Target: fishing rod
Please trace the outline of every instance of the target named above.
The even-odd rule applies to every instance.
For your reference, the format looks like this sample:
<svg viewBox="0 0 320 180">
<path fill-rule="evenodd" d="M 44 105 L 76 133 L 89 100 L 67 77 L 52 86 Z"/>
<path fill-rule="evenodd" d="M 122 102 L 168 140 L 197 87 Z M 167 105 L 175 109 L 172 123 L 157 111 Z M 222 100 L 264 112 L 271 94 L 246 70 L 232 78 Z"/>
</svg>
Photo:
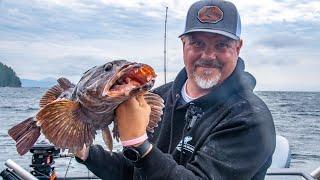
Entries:
<svg viewBox="0 0 320 180">
<path fill-rule="evenodd" d="M 164 81 L 166 85 L 167 82 L 166 77 L 167 77 L 166 75 L 167 71 L 166 66 L 167 68 L 167 53 L 166 55 L 167 51 L 166 49 L 167 43 L 167 17 L 168 7 L 166 6 L 165 21 L 164 37 Z"/>
</svg>

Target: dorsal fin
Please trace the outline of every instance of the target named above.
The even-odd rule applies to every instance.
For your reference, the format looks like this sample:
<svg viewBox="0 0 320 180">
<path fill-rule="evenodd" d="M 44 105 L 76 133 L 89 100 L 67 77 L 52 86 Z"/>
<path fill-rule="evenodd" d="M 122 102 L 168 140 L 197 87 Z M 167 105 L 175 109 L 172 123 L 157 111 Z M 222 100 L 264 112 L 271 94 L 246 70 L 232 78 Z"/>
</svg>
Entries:
<svg viewBox="0 0 320 180">
<path fill-rule="evenodd" d="M 64 90 L 63 89 L 60 85 L 56 85 L 54 86 L 45 92 L 45 93 L 40 100 L 39 104 L 40 108 L 41 108 L 57 99 L 61 94 Z"/>
<path fill-rule="evenodd" d="M 162 110 L 164 107 L 164 102 L 162 98 L 158 95 L 150 92 L 148 92 L 144 94 L 144 98 L 151 108 L 150 120 L 148 126 L 147 125 L 147 130 L 152 133 L 154 132 L 154 128 L 158 126 L 158 123 L 161 119 L 161 115 L 163 114 Z"/>
<path fill-rule="evenodd" d="M 70 82 L 67 78 L 62 77 L 57 80 L 57 81 L 61 87 L 65 90 L 69 89 L 70 88 L 75 87 L 75 85 Z"/>
<path fill-rule="evenodd" d="M 57 101 L 50 103 L 40 110 L 36 116 L 37 121 L 37 125 L 41 127 L 42 132 L 49 141 L 53 143 L 56 147 L 68 149 L 74 152 L 83 148 L 84 143 L 87 147 L 91 145 L 95 136 L 95 129 L 92 123 L 86 122 L 86 116 L 82 112 L 79 103 L 74 101 L 66 100 L 57 100 Z"/>
</svg>

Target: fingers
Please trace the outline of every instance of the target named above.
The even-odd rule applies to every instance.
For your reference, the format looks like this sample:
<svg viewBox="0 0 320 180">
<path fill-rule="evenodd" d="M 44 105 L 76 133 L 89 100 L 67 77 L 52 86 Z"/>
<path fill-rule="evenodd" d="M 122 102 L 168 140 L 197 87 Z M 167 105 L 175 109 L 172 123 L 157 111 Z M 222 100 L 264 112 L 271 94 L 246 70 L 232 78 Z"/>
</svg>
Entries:
<svg viewBox="0 0 320 180">
<path fill-rule="evenodd" d="M 133 111 L 139 111 L 138 109 L 142 108 L 144 109 L 148 109 L 148 111 L 151 111 L 151 107 L 149 105 L 146 101 L 144 97 L 145 96 L 140 95 L 138 96 L 132 97 L 130 98 L 126 101 L 119 105 L 119 106 L 116 110 L 116 114 L 121 114 L 129 110 L 130 108 Z"/>
<path fill-rule="evenodd" d="M 134 106 L 139 105 L 139 103 L 136 98 L 137 97 L 132 97 L 130 98 L 126 101 L 123 103 L 127 106 Z"/>
<path fill-rule="evenodd" d="M 138 105 L 142 107 L 143 106 L 147 105 L 147 104 L 143 96 L 141 95 L 137 95 L 139 96 L 132 97 L 128 99 L 128 100 L 123 103 L 125 106 L 130 106 L 134 107 L 138 106 Z"/>
<path fill-rule="evenodd" d="M 119 105 L 117 109 L 116 110 L 116 114 L 121 114 L 127 111 L 129 108 L 134 109 L 135 109 L 140 106 L 138 100 L 137 102 L 136 97 L 132 97 L 130 98 L 126 101 Z"/>
<path fill-rule="evenodd" d="M 140 96 L 136 96 L 136 99 L 140 106 L 143 107 L 147 105 L 148 105 L 146 101 L 145 100 L 144 96 L 142 95 L 138 95 Z"/>
</svg>

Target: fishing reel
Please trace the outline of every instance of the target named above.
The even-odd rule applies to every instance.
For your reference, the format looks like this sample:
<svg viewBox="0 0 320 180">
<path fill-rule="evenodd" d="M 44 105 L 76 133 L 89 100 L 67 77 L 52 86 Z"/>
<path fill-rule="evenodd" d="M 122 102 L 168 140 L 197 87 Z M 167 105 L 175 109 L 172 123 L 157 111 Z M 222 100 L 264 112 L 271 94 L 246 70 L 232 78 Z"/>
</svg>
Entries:
<svg viewBox="0 0 320 180">
<path fill-rule="evenodd" d="M 31 173 L 33 175 L 39 179 L 42 180 L 55 179 L 54 162 L 55 164 L 54 158 L 59 156 L 60 152 L 60 149 L 56 149 L 55 146 L 51 145 L 44 141 L 40 141 L 42 142 L 38 143 L 31 148 L 30 151 L 32 154 L 32 161 L 30 167 L 32 168 Z"/>
<path fill-rule="evenodd" d="M 0 175 L 3 179 L 4 180 L 21 180 L 21 179 L 16 173 L 11 170 L 11 169 L 8 168 L 4 170 L 0 173 Z"/>
</svg>

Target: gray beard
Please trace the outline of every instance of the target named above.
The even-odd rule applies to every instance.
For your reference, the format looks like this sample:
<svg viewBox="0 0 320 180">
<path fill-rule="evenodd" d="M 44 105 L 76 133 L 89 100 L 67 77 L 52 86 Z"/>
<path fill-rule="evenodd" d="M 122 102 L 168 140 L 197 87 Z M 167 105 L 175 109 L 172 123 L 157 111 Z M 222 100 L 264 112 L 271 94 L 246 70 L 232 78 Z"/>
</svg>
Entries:
<svg viewBox="0 0 320 180">
<path fill-rule="evenodd" d="M 208 89 L 213 87 L 218 84 L 219 81 L 221 77 L 221 73 L 219 70 L 219 73 L 215 76 L 209 79 L 210 78 L 202 78 L 207 75 L 203 74 L 205 75 L 198 75 L 194 70 L 193 75 L 194 79 L 196 83 L 200 88 L 204 89 Z"/>
</svg>

